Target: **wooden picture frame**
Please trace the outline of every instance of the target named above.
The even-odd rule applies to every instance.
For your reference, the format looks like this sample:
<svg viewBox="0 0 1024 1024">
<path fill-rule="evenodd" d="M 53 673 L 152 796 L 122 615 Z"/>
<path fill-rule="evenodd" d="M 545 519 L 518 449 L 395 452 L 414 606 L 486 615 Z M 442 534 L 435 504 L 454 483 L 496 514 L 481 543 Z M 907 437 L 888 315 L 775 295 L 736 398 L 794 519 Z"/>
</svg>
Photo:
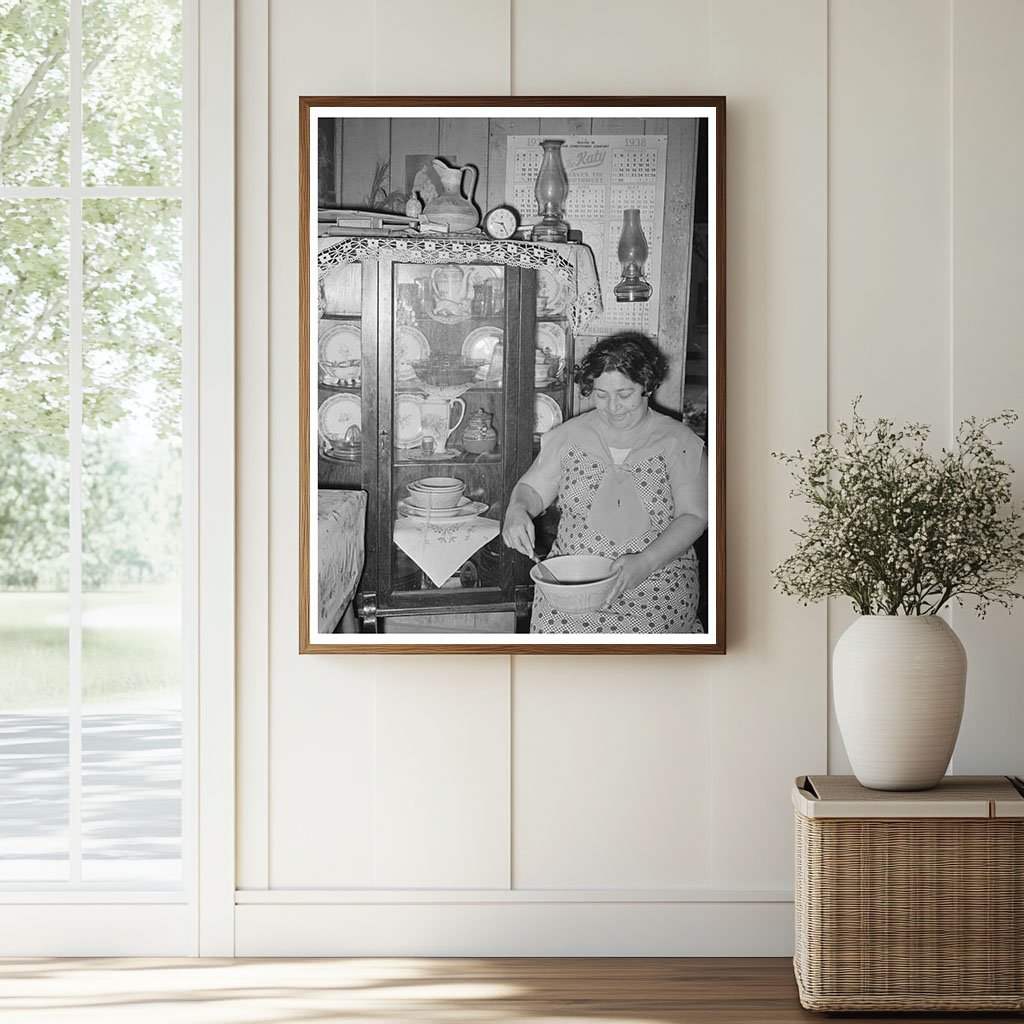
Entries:
<svg viewBox="0 0 1024 1024">
<path fill-rule="evenodd" d="M 717 97 L 370 97 L 300 97 L 299 109 L 299 653 L 725 654 L 725 98 Z M 667 376 L 651 395 L 639 389 L 633 397 L 668 416 L 660 450 L 608 455 L 622 464 L 578 472 L 612 473 L 632 481 L 655 465 L 665 508 L 679 509 L 677 494 L 707 506 L 707 530 L 665 570 L 680 573 L 667 591 L 640 581 L 628 610 L 602 618 L 559 618 L 543 600 L 534 609 L 530 559 L 502 542 L 501 526 L 512 489 L 538 453 L 540 435 L 588 413 L 551 437 L 544 467 L 568 474 L 564 438 L 609 420 L 609 391 L 583 398 L 572 370 L 598 340 L 624 330 L 648 334 L 667 359 Z M 406 190 L 409 170 L 435 150 L 452 168 L 477 168 L 469 199 L 481 218 L 498 205 L 515 210 L 520 236 L 459 233 L 460 219 L 433 199 L 421 215 Z M 570 189 L 563 216 L 577 236 L 555 245 L 528 242 L 531 225 L 540 219 L 532 185 L 545 139 L 563 140 Z M 623 210 L 638 207 L 650 251 L 644 270 L 654 290 L 648 303 L 613 302 Z M 656 510 L 645 484 L 631 483 L 636 518 L 622 524 L 641 523 L 648 531 L 607 551 L 609 555 L 642 549 L 674 515 Z M 535 523 L 536 553 L 542 557 L 558 531 L 549 521 L 558 498 Z M 586 630 L 553 632 L 559 622 L 586 623 Z M 532 613 L 550 631 L 526 633 Z M 702 485 L 701 441 L 707 468 L 707 490 Z"/>
</svg>

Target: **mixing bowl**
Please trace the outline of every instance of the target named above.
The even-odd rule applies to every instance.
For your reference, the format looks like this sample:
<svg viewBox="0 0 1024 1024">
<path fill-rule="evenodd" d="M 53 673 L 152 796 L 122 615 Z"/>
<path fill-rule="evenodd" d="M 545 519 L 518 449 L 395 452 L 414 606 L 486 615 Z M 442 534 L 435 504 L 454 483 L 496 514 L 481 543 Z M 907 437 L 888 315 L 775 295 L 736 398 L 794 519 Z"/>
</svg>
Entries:
<svg viewBox="0 0 1024 1024">
<path fill-rule="evenodd" d="M 602 556 L 588 555 L 561 555 L 544 560 L 543 564 L 560 582 L 554 583 L 544 579 L 535 565 L 531 570 L 531 578 L 556 610 L 572 613 L 588 613 L 602 608 L 614 584 L 615 576 L 610 574 L 610 568 L 613 560 Z"/>
</svg>

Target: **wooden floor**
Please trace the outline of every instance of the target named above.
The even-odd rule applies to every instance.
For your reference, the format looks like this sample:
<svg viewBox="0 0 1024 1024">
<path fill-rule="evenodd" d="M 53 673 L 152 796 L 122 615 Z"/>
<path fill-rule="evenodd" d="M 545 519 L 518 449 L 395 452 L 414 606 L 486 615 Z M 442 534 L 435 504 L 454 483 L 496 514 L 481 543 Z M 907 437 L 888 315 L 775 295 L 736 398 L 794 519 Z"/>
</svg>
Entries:
<svg viewBox="0 0 1024 1024">
<path fill-rule="evenodd" d="M 439 1021 L 478 1024 L 728 1024 L 826 1021 L 840 1018 L 806 1012 L 799 1007 L 789 959 L 677 959 L 671 958 L 561 959 L 151 959 L 0 959 L 0 1023 L 11 1024 L 314 1024 L 339 1021 L 348 1024 L 432 1024 Z M 943 1021 L 1023 1022 L 1024 1015 L 1012 1014 L 842 1015 L 851 1022 L 896 1021 L 920 1024 Z"/>
</svg>

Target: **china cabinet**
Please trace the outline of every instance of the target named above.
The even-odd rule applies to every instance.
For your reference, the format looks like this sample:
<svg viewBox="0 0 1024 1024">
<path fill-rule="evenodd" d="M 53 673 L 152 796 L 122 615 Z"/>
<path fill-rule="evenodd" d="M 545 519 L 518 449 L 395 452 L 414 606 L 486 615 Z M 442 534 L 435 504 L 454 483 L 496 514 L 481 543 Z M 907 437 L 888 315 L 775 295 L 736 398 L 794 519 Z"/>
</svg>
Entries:
<svg viewBox="0 0 1024 1024">
<path fill-rule="evenodd" d="M 574 350 L 574 294 L 566 273 L 543 266 L 543 259 L 523 260 L 524 247 L 462 241 L 447 261 L 444 246 L 403 250 L 384 246 L 368 251 L 347 239 L 336 262 L 320 261 L 317 404 L 317 477 L 320 490 L 360 488 L 368 493 L 365 566 L 355 605 L 363 632 L 377 632 L 388 618 L 397 616 L 514 611 L 518 630 L 526 627 L 532 595 L 529 560 L 500 542 L 500 520 L 512 490 L 539 450 L 540 437 L 572 413 Z M 542 554 L 553 538 L 553 523 L 541 522 L 537 541 Z"/>
</svg>

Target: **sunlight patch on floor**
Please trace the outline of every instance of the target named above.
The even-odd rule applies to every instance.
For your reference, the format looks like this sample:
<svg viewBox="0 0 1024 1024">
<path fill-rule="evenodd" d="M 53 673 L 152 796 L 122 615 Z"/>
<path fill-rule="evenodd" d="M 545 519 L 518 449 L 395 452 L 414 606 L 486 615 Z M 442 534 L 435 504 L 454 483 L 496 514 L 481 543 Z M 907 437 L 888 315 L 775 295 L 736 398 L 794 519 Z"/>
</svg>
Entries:
<svg viewBox="0 0 1024 1024">
<path fill-rule="evenodd" d="M 352 1024 L 629 1024 L 659 1024 L 659 1016 L 593 1014 L 593 1004 L 576 1013 L 570 1000 L 562 1004 L 541 987 L 504 981 L 486 961 L 413 959 L 347 959 L 259 960 L 114 958 L 94 959 L 27 959 L 0 960 L 0 1020 L 5 1024 L 307 1024 L 342 1021 Z"/>
</svg>

